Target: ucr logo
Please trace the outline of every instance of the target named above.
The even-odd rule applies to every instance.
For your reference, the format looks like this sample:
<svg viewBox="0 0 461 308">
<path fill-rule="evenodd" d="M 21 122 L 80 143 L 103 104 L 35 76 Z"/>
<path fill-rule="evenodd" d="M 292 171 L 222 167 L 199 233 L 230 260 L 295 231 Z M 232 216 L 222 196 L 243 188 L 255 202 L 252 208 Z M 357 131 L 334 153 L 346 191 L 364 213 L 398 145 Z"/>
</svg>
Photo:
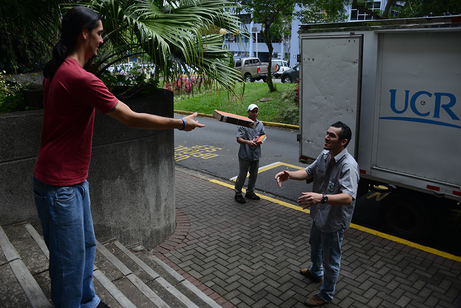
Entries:
<svg viewBox="0 0 461 308">
<path fill-rule="evenodd" d="M 388 115 L 384 116 L 380 116 L 379 120 L 389 120 L 413 122 L 422 123 L 461 129 L 460 120 L 459 116 L 461 113 L 460 105 L 456 106 L 456 98 L 454 94 L 450 93 L 436 92 L 433 94 L 427 91 L 419 91 L 411 95 L 410 90 L 405 90 L 404 100 L 397 100 L 397 89 L 390 89 L 390 108 L 394 116 Z"/>
<path fill-rule="evenodd" d="M 397 114 L 404 114 L 408 109 L 410 107 L 411 112 L 420 117 L 430 117 L 432 113 L 432 118 L 439 119 L 440 117 L 441 111 L 446 113 L 453 120 L 459 121 L 460 119 L 452 109 L 456 103 L 456 98 L 454 94 L 436 92 L 433 94 L 426 91 L 419 91 L 415 93 L 410 97 L 410 91 L 405 89 L 405 98 L 404 105 L 397 107 L 396 99 L 397 93 L 397 89 L 392 89 L 389 91 L 391 95 L 390 100 L 390 106 L 392 111 Z M 428 104 L 432 104 L 433 108 L 426 106 Z"/>
</svg>

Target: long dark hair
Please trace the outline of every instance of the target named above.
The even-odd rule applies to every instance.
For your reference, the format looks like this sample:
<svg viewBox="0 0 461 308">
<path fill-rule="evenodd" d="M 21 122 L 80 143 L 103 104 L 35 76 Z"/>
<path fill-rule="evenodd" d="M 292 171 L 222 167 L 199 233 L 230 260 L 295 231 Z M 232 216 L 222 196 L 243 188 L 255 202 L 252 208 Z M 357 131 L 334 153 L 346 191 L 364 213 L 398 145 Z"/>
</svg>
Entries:
<svg viewBox="0 0 461 308">
<path fill-rule="evenodd" d="M 74 7 L 66 13 L 62 21 L 61 28 L 61 37 L 57 44 L 54 46 L 52 59 L 45 66 L 43 73 L 46 78 L 52 79 L 57 70 L 64 61 L 68 55 L 76 46 L 78 36 L 84 28 L 91 32 L 98 24 L 102 17 L 97 13 L 88 8 L 80 6 Z"/>
</svg>

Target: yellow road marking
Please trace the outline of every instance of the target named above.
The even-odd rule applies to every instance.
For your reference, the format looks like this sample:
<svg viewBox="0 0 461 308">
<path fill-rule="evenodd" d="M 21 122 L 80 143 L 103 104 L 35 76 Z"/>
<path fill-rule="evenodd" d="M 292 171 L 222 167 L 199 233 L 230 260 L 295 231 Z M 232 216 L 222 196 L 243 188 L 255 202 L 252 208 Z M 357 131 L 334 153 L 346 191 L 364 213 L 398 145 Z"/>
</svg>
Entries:
<svg viewBox="0 0 461 308">
<path fill-rule="evenodd" d="M 285 163 L 281 162 L 276 162 L 259 168 L 258 170 L 258 174 L 259 173 L 273 169 L 280 166 L 286 166 L 287 168 L 290 167 L 296 169 L 306 169 L 303 167 L 301 167 L 290 164 Z M 237 178 L 237 176 L 235 176 L 231 178 L 228 180 L 235 182 Z M 247 178 L 249 175 L 249 173 L 247 173 Z"/>
<path fill-rule="evenodd" d="M 205 160 L 219 156 L 215 152 L 223 149 L 209 145 L 196 145 L 191 147 L 187 147 L 182 145 L 179 145 L 174 148 L 175 154 L 174 152 L 175 157 L 174 158 L 176 162 L 187 159 L 192 157 L 204 159 Z"/>
<path fill-rule="evenodd" d="M 366 233 L 368 233 L 398 243 L 420 250 L 449 259 L 454 261 L 461 262 L 461 257 L 448 253 L 426 246 L 422 245 L 394 236 L 368 228 L 352 223 L 350 227 Z M 263 199 L 269 201 L 273 203 L 281 205 L 301 212 L 309 214 L 311 212 L 307 209 L 303 209 L 296 205 L 286 202 L 267 196 L 261 194 L 257 194 Z M 234 185 L 219 181 L 218 180 L 210 179 L 209 182 L 220 185 L 227 188 L 234 189 Z M 290 164 L 290 168 L 291 167 L 299 169 L 305 169 L 303 168 L 294 166 Z M 285 165 L 289 165 L 287 164 L 280 163 L 275 166 Z M 268 169 L 275 168 L 272 167 Z"/>
</svg>

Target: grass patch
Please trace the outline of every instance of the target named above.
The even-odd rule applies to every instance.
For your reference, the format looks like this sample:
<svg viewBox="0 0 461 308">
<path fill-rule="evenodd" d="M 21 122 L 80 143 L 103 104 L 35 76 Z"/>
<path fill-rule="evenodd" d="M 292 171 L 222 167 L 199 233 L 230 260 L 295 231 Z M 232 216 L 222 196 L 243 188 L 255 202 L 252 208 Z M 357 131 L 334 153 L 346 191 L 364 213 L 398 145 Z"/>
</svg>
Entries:
<svg viewBox="0 0 461 308">
<path fill-rule="evenodd" d="M 212 114 L 215 109 L 223 111 L 246 116 L 248 104 L 254 103 L 258 105 L 259 111 L 258 119 L 262 121 L 276 122 L 297 125 L 299 122 L 299 105 L 296 98 L 297 83 L 289 84 L 276 84 L 277 91 L 270 93 L 266 83 L 238 83 L 236 91 L 238 97 L 230 96 L 227 91 L 220 89 L 207 90 L 193 95 L 189 95 L 175 96 L 174 110 L 178 110 L 208 114 Z"/>
</svg>

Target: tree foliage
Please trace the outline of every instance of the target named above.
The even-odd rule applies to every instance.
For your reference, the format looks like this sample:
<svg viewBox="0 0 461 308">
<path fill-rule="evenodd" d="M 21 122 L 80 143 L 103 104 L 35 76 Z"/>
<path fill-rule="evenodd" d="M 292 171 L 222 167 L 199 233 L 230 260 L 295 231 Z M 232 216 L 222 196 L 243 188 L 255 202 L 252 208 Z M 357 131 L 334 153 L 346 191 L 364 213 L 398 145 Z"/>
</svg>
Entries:
<svg viewBox="0 0 461 308">
<path fill-rule="evenodd" d="M 272 62 L 271 60 L 273 52 L 272 37 L 281 37 L 286 35 L 287 30 L 291 30 L 291 24 L 295 10 L 295 6 L 303 0 L 281 0 L 277 1 L 269 0 L 246 0 L 242 2 L 242 9 L 252 14 L 252 19 L 255 23 L 262 23 L 261 34 L 268 48 L 269 56 L 269 68 L 267 82 L 270 92 L 276 91 L 275 85 L 273 84 L 271 76 L 271 66 Z"/>
<path fill-rule="evenodd" d="M 292 17 L 296 16 L 303 23 L 317 23 L 346 21 L 348 18 L 346 9 L 348 6 L 366 13 L 370 15 L 375 19 L 398 18 L 452 15 L 461 14 L 461 0 L 388 0 L 386 6 L 382 11 L 373 9 L 374 0 L 281 0 L 277 1 L 269 0 L 244 0 L 241 3 L 244 10 L 252 14 L 252 21 L 262 24 L 261 34 L 268 48 L 269 54 L 269 64 L 271 64 L 271 59 L 273 52 L 272 37 L 283 37 L 287 27 L 291 28 Z M 269 65 L 268 86 L 271 92 L 276 90 L 272 82 Z M 301 7 L 301 10 L 295 10 L 296 6 Z"/>
<path fill-rule="evenodd" d="M 298 11 L 296 14 L 302 23 L 317 23 L 334 22 L 338 22 L 347 20 L 346 8 L 347 2 L 350 2 L 350 0 L 308 0 L 303 3 L 302 10 Z"/>
<path fill-rule="evenodd" d="M 222 27 L 235 31 L 239 31 L 242 25 L 239 19 L 227 11 L 236 4 L 227 0 L 181 0 L 177 1 L 167 0 L 105 0 L 89 2 L 90 7 L 104 16 L 103 23 L 106 35 L 105 39 L 107 46 L 95 62 L 96 71 L 104 71 L 105 67 L 134 55 L 147 55 L 149 59 L 166 78 L 176 78 L 184 72 L 194 72 L 209 78 L 228 88 L 232 86 L 238 78 L 239 74 L 230 64 L 231 56 L 228 51 L 222 48 L 222 35 L 215 30 Z"/>
<path fill-rule="evenodd" d="M 239 31 L 242 27 L 240 20 L 228 11 L 237 4 L 231 0 L 111 0 L 67 1 L 65 5 L 55 0 L 25 0 L 21 1 L 7 0 L 0 8 L 0 39 L 3 45 L 9 45 L 8 56 L 2 59 L 5 67 L 7 61 L 18 63 L 23 61 L 22 53 L 27 52 L 31 60 L 42 59 L 50 60 L 51 49 L 58 39 L 60 20 L 67 10 L 76 5 L 87 6 L 100 13 L 104 27 L 104 44 L 101 48 L 97 58 L 92 60 L 91 69 L 98 75 L 102 74 L 109 65 L 125 60 L 131 56 L 145 57 L 156 66 L 157 71 L 161 71 L 166 78 L 172 78 L 183 73 L 184 69 L 204 75 L 229 89 L 238 78 L 239 74 L 230 64 L 231 56 L 228 51 L 222 49 L 222 35 L 214 29 L 224 27 L 232 31 Z M 40 42 L 40 48 L 34 46 L 31 42 Z M 21 39 L 24 44 L 14 44 Z M 14 73 L 14 69 L 8 71 Z"/>
<path fill-rule="evenodd" d="M 374 0 L 310 0 L 306 9 L 303 13 L 303 20 L 310 22 L 324 22 L 339 21 L 347 19 L 345 15 L 345 7 L 350 6 L 371 16 L 375 19 L 402 18 L 441 16 L 461 14 L 461 1 L 457 0 L 388 0 L 383 10 L 373 10 Z M 322 20 L 322 14 L 325 18 Z"/>
<path fill-rule="evenodd" d="M 59 25 L 59 1 L 53 0 L 2 0 L 0 7 L 0 69 L 4 70 L 8 73 L 21 73 L 36 69 L 41 69 L 51 53 L 52 44 L 56 39 L 58 35 Z"/>
<path fill-rule="evenodd" d="M 415 0 L 405 1 L 405 4 L 401 7 L 396 6 L 398 0 L 392 0 L 390 5 L 395 8 L 394 12 L 394 16 L 389 15 L 385 16 L 383 11 L 383 18 L 391 17 L 408 18 L 412 17 L 441 16 L 454 15 L 461 14 L 461 1 L 457 0 Z"/>
</svg>

